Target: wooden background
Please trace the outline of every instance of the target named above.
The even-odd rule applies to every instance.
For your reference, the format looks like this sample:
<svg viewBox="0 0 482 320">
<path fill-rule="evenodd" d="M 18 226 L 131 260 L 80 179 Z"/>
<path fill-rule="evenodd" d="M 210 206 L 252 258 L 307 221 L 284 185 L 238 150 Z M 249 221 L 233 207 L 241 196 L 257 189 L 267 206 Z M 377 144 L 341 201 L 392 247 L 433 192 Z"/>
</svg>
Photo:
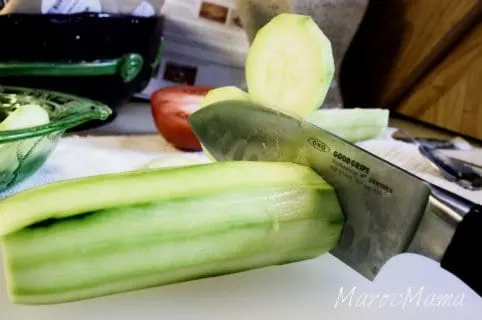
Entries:
<svg viewBox="0 0 482 320">
<path fill-rule="evenodd" d="M 386 107 L 399 114 L 476 139 L 482 139 L 482 39 L 481 0 L 371 0 L 365 18 L 349 49 L 341 70 L 340 81 L 343 100 L 346 107 Z"/>
</svg>

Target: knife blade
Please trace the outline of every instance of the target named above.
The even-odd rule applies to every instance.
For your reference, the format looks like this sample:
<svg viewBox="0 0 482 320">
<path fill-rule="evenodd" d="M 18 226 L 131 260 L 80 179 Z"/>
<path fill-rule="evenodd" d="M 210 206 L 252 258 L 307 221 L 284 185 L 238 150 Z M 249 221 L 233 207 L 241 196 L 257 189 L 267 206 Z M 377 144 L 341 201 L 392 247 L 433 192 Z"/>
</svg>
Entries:
<svg viewBox="0 0 482 320">
<path fill-rule="evenodd" d="M 373 280 L 386 262 L 394 256 L 406 252 L 420 254 L 437 261 L 447 270 L 455 275 L 482 296 L 482 263 L 474 258 L 474 247 L 479 240 L 482 229 L 482 218 L 481 207 L 456 195 L 432 185 L 355 145 L 314 125 L 281 112 L 247 101 L 224 101 L 212 104 L 193 113 L 188 119 L 193 131 L 210 154 L 218 161 L 276 161 L 291 162 L 309 166 L 334 187 L 345 216 L 345 223 L 338 245 L 330 253 L 367 278 Z"/>
</svg>

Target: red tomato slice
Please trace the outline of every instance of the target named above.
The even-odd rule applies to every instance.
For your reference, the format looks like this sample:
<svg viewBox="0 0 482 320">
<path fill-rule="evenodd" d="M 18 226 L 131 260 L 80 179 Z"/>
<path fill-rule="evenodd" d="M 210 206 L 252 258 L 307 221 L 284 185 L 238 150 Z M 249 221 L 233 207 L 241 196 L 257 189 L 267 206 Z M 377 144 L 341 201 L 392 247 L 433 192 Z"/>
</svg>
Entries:
<svg viewBox="0 0 482 320">
<path fill-rule="evenodd" d="M 199 105 L 204 97 L 212 88 L 201 86 L 178 85 L 180 86 L 174 86 L 162 88 L 154 92 L 151 96 L 151 110 L 154 122 L 159 133 L 170 143 L 175 147 L 181 150 L 188 151 L 202 151 L 200 142 L 193 132 L 187 120 L 190 114 L 199 109 Z"/>
</svg>

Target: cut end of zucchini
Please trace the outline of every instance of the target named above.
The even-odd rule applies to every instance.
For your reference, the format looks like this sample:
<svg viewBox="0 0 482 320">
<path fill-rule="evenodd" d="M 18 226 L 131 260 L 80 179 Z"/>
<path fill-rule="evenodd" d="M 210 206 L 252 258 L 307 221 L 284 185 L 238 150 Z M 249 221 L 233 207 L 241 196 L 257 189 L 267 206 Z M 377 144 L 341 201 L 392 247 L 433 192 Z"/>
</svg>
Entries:
<svg viewBox="0 0 482 320">
<path fill-rule="evenodd" d="M 344 109 L 320 109 L 315 111 L 308 116 L 306 120 L 313 124 L 330 132 L 350 142 L 358 142 L 382 137 L 389 125 L 389 119 L 390 113 L 388 109 L 374 108 L 346 108 Z"/>
<path fill-rule="evenodd" d="M 244 162 L 221 162 L 175 169 L 163 169 L 74 180 L 61 184 L 57 183 L 23 192 L 1 202 L 2 230 L 9 233 L 2 238 L 3 254 L 9 296 L 12 303 L 33 305 L 65 303 L 179 282 L 228 274 L 315 258 L 334 248 L 339 240 L 344 220 L 334 189 L 309 168 L 289 163 Z M 27 198 L 36 202 L 35 206 L 24 205 Z"/>
<path fill-rule="evenodd" d="M 309 16 L 287 13 L 283 13 L 274 18 L 259 30 L 252 44 L 246 60 L 246 79 L 250 97 L 257 103 L 303 118 L 322 105 L 334 77 L 335 67 L 331 43 L 327 37 L 313 19 Z"/>
</svg>

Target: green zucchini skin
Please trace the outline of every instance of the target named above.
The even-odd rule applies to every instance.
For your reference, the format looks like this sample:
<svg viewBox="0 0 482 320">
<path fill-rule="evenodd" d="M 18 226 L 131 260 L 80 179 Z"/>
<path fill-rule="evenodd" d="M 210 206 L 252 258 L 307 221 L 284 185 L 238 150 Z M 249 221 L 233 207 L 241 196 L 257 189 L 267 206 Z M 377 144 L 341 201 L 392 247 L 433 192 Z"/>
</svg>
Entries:
<svg viewBox="0 0 482 320">
<path fill-rule="evenodd" d="M 0 201 L 0 237 L 37 223 L 50 219 L 60 219 L 107 208 L 119 207 L 164 200 L 221 192 L 228 189 L 245 188 L 262 188 L 272 186 L 289 186 L 301 180 L 308 186 L 319 183 L 321 178 L 310 169 L 303 166 L 290 163 L 273 163 L 240 161 L 232 162 L 211 163 L 182 167 L 158 168 L 132 171 L 113 174 L 105 174 L 57 182 L 21 192 Z"/>
<path fill-rule="evenodd" d="M 12 303 L 36 305 L 65 303 L 202 278 L 217 276 L 319 257 L 336 246 L 344 220 L 334 189 L 309 168 L 290 164 L 252 162 L 252 170 L 239 171 L 247 163 L 218 163 L 182 168 L 187 171 L 197 167 L 185 184 L 199 180 L 212 179 L 228 171 L 237 172 L 229 178 L 239 183 L 225 182 L 225 188 L 209 188 L 199 193 L 190 188 L 181 195 L 167 188 L 158 191 L 160 199 L 119 206 L 106 206 L 100 209 L 80 211 L 97 199 L 87 198 L 76 204 L 76 214 L 64 218 L 46 219 L 5 235 L 2 239 L 3 254 L 9 299 Z M 173 177 L 184 173 L 182 169 L 164 169 L 151 171 L 160 179 L 172 182 Z M 73 189 L 93 187 L 104 182 L 94 178 L 75 180 L 68 185 Z M 51 196 L 48 187 L 36 189 L 38 199 Z M 284 173 L 286 178 L 271 181 L 267 175 Z M 136 174 L 122 176 L 125 180 L 136 179 Z M 254 168 L 265 169 L 263 175 Z M 54 212 L 57 207 L 53 203 L 50 208 Z"/>
</svg>

